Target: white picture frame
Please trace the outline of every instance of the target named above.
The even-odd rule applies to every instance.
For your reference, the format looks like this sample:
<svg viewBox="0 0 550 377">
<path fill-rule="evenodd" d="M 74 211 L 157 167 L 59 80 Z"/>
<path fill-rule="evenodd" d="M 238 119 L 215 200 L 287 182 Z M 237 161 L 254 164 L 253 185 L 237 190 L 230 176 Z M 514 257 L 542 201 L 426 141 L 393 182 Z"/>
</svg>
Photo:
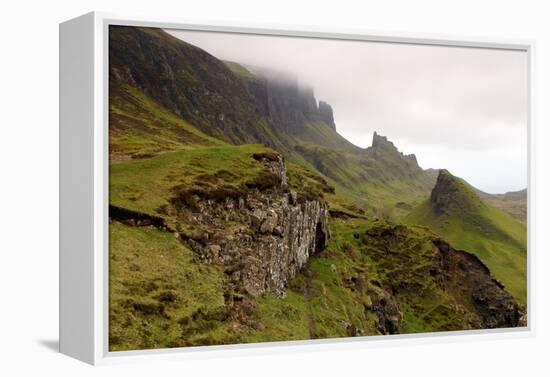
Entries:
<svg viewBox="0 0 550 377">
<path fill-rule="evenodd" d="M 60 352 L 91 364 L 103 364 L 192 357 L 216 357 L 232 354 L 257 354 L 277 352 L 293 352 L 297 349 L 344 349 L 352 347 L 376 347 L 398 344 L 402 345 L 441 342 L 528 337 L 534 336 L 536 326 L 533 277 L 536 254 L 533 240 L 535 202 L 534 149 L 535 128 L 533 124 L 533 56 L 536 47 L 534 41 L 442 36 L 410 33 L 367 32 L 363 30 L 327 29 L 304 26 L 260 25 L 212 22 L 195 23 L 184 20 L 141 17 L 92 12 L 60 24 Z M 528 154 L 528 324 L 527 328 L 428 333 L 424 334 L 332 339 L 304 341 L 115 352 L 108 351 L 108 92 L 108 25 L 123 25 L 238 33 L 244 33 L 367 41 L 522 50 L 528 54 L 529 75 Z"/>
</svg>

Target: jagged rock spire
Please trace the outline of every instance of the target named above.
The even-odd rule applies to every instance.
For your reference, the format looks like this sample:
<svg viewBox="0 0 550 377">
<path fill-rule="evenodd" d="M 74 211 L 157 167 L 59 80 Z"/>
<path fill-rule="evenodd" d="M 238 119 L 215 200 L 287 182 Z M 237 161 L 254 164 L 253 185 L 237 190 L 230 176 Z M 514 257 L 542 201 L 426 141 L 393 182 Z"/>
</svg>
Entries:
<svg viewBox="0 0 550 377">
<path fill-rule="evenodd" d="M 333 110 L 331 106 L 327 103 L 323 101 L 319 101 L 319 108 L 318 106 L 319 115 L 322 121 L 323 121 L 328 125 L 334 130 L 336 130 L 336 128 L 333 115 Z"/>
<path fill-rule="evenodd" d="M 396 149 L 395 145 L 390 141 L 388 139 L 386 136 L 382 136 L 380 135 L 375 131 L 373 135 L 372 146 L 374 148 L 388 146 L 393 148 Z"/>
</svg>

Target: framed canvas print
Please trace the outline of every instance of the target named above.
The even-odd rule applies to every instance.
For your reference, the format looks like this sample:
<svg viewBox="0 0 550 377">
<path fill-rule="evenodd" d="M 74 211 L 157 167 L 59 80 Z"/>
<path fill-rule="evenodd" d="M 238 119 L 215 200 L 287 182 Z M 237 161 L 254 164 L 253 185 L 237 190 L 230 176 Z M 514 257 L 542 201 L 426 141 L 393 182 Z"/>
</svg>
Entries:
<svg viewBox="0 0 550 377">
<path fill-rule="evenodd" d="M 532 250 L 528 241 L 531 209 L 531 42 L 443 39 L 410 35 L 385 35 L 339 30 L 294 30 L 236 25 L 201 25 L 91 13 L 60 25 L 61 156 L 60 347 L 63 352 L 90 363 L 172 355 L 179 358 L 194 350 L 244 352 L 263 347 L 319 346 L 358 340 L 375 346 L 387 342 L 417 342 L 428 336 L 523 336 L 532 332 L 530 289 Z"/>
</svg>

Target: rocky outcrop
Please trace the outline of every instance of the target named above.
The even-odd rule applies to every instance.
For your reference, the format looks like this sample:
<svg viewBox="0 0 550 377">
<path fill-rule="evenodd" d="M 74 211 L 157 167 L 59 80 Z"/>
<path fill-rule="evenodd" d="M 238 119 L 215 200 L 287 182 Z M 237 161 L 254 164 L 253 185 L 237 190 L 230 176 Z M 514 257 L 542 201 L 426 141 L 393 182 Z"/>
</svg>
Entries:
<svg viewBox="0 0 550 377">
<path fill-rule="evenodd" d="M 373 311 L 377 318 L 376 327 L 379 333 L 385 335 L 397 334 L 401 333 L 403 318 L 403 314 L 396 298 L 380 287 L 372 286 L 371 285 L 369 297 L 371 298 L 371 304 L 366 306 L 365 309 L 366 313 Z"/>
<path fill-rule="evenodd" d="M 391 141 L 385 136 L 380 135 L 375 131 L 373 134 L 372 145 L 371 149 L 376 153 L 387 153 L 395 155 L 407 162 L 410 167 L 415 169 L 419 168 L 417 160 L 415 155 L 411 154 L 407 155 L 399 151 L 392 141 Z"/>
<path fill-rule="evenodd" d="M 176 38 L 160 29 L 119 26 L 109 26 L 109 73 L 110 87 L 113 92 L 123 85 L 135 87 L 164 107 L 207 134 L 234 144 L 259 143 L 281 150 L 289 146 L 283 134 L 288 133 L 299 134 L 308 123 L 330 120 L 326 105 L 321 113 L 311 87 L 301 85 L 295 76 L 283 72 L 261 70 L 246 78 L 234 73 L 225 63 L 199 48 Z M 273 132 L 265 132 L 266 127 Z M 328 126 L 335 128 L 333 123 Z"/>
<path fill-rule="evenodd" d="M 319 115 L 322 121 L 323 121 L 328 125 L 334 130 L 336 130 L 336 126 L 334 120 L 333 111 L 331 106 L 327 103 L 323 101 L 319 101 Z"/>
<path fill-rule="evenodd" d="M 475 193 L 472 188 L 459 178 L 454 176 L 446 170 L 442 168 L 439 172 L 436 184 L 432 190 L 430 197 L 430 201 L 435 211 L 439 215 L 446 214 L 450 214 L 458 210 L 463 211 L 471 211 L 484 205 L 480 198 Z"/>
<path fill-rule="evenodd" d="M 160 29 L 119 26 L 109 26 L 109 72 L 110 88 L 112 92 L 125 85 L 136 88 L 162 106 L 207 134 L 234 144 L 251 143 L 260 143 L 272 147 L 280 140 L 274 140 L 273 135 L 265 132 L 266 120 L 258 113 L 256 99 L 251 96 L 244 82 L 232 72 L 223 62 L 201 49 L 177 39 Z"/>
<path fill-rule="evenodd" d="M 454 249 L 447 242 L 435 239 L 434 243 L 440 254 L 440 267 L 432 272 L 433 276 L 442 278 L 441 283 L 448 291 L 453 292 L 454 298 L 468 308 L 472 308 L 477 315 L 477 320 L 471 323 L 472 327 L 484 329 L 489 328 L 501 328 L 526 326 L 526 312 L 509 293 L 504 290 L 504 286 L 492 276 L 488 268 L 474 255 L 464 251 Z"/>
<path fill-rule="evenodd" d="M 358 237 L 367 247 L 364 252 L 381 268 L 385 269 L 385 277 L 381 282 L 371 281 L 368 293 L 372 302 L 364 308 L 368 312 L 373 312 L 377 317 L 377 328 L 381 334 L 401 333 L 403 318 L 401 306 L 405 305 L 411 311 L 419 310 L 424 319 L 437 329 L 444 330 L 521 327 L 526 325 L 525 309 L 505 290 L 503 285 L 493 277 L 487 266 L 474 255 L 465 251 L 455 249 L 445 241 L 432 235 L 421 233 L 402 225 L 379 225 L 371 228 Z M 438 307 L 431 315 L 426 315 L 428 308 L 423 306 L 427 297 L 429 303 L 428 307 Z M 438 302 L 437 297 L 446 297 Z M 450 323 L 444 324 L 448 319 Z"/>
<path fill-rule="evenodd" d="M 385 136 L 380 135 L 375 131 L 373 134 L 372 144 L 372 148 L 382 148 L 395 149 L 397 152 L 397 149 L 393 143 Z"/>
<path fill-rule="evenodd" d="M 249 91 L 256 100 L 259 111 L 262 116 L 268 119 L 275 127 L 288 133 L 299 134 L 304 130 L 307 123 L 312 123 L 322 121 L 334 130 L 336 129 L 334 121 L 332 108 L 326 102 L 320 101 L 318 106 L 312 87 L 300 85 L 297 78 L 290 74 L 265 70 L 258 70 L 256 73 L 258 78 L 247 82 Z"/>
<path fill-rule="evenodd" d="M 311 255 L 322 252 L 329 238 L 327 205 L 321 201 L 302 199 L 299 193 L 288 189 L 285 164 L 278 154 L 260 155 L 253 156 L 264 165 L 266 170 L 277 177 L 276 184 L 266 187 L 254 187 L 243 193 L 224 196 L 209 197 L 195 191 L 192 205 L 185 197 L 190 193 L 186 190 L 177 192 L 172 202 L 177 208 L 180 221 L 177 236 L 197 253 L 202 261 L 223 266 L 229 283 L 234 287 L 231 291 L 245 293 L 255 297 L 269 291 L 283 296 L 286 284 L 306 263 Z"/>
</svg>

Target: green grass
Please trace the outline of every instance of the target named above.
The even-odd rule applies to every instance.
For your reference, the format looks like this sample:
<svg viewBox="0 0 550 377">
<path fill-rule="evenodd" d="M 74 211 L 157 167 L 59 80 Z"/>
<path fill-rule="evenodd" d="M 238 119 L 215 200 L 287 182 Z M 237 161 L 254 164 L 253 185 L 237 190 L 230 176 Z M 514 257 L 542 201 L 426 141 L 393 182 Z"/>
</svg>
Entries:
<svg viewBox="0 0 550 377">
<path fill-rule="evenodd" d="M 114 222 L 110 226 L 110 348 L 116 350 L 339 337 L 378 334 L 376 313 L 369 309 L 375 299 L 389 293 L 397 299 L 404 317 L 402 333 L 468 329 L 466 311 L 430 277 L 429 267 L 437 258 L 431 241 L 434 236 L 430 229 L 442 236 L 454 246 L 476 254 L 488 265 L 492 272 L 521 303 L 525 303 L 525 227 L 494 208 L 475 202 L 468 191 L 459 200 L 473 205 L 455 207 L 457 213 L 444 218 L 436 215 L 429 203 L 424 203 L 435 183 L 435 175 L 421 170 L 395 149 L 357 150 L 323 123 L 306 125 L 304 135 L 294 135 L 285 140 L 268 123 L 261 121 L 255 127 L 264 137 L 274 141 L 271 146 L 286 157 L 290 188 L 300 191 L 300 198 L 327 200 L 330 208 L 356 217 L 348 220 L 330 219 L 331 240 L 322 255 L 310 258 L 306 271 L 290 280 L 283 299 L 269 293 L 246 306 L 247 326 L 227 319 L 229 309 L 224 306 L 225 283 L 221 266 L 207 265 L 197 261 L 193 253 L 171 234 L 152 229 L 131 227 Z M 182 222 L 169 208 L 179 189 L 199 188 L 211 192 L 221 189 L 243 190 L 247 183 L 263 180 L 266 168 L 252 157 L 255 153 L 273 153 L 272 149 L 256 144 L 230 145 L 205 134 L 131 86 L 112 87 L 111 104 L 110 154 L 114 162 L 110 167 L 110 204 L 163 217 L 172 225 Z M 393 228 L 393 222 L 404 218 L 412 226 L 400 228 L 395 242 L 365 237 L 367 230 L 379 227 Z M 250 72 L 241 66 L 225 63 L 240 77 L 250 79 Z"/>
<path fill-rule="evenodd" d="M 410 212 L 409 208 L 416 206 L 429 197 L 429 193 L 435 184 L 435 176 L 433 172 L 423 171 L 396 150 L 381 150 L 367 149 L 360 152 L 345 150 L 341 148 L 329 148 L 313 143 L 300 143 L 294 147 L 293 161 L 313 171 L 318 171 L 335 189 L 335 195 L 329 196 L 332 205 L 336 207 L 353 207 L 358 208 L 374 217 L 380 217 L 391 220 L 399 220 Z"/>
<path fill-rule="evenodd" d="M 344 337 L 354 335 L 378 335 L 376 314 L 371 310 L 366 310 L 383 291 L 394 291 L 403 314 L 402 333 L 413 333 L 469 329 L 467 309 L 457 303 L 452 295 L 442 289 L 430 275 L 430 269 L 437 257 L 431 241 L 435 236 L 429 231 L 400 227 L 396 240 L 391 243 L 362 236 L 370 229 L 380 227 L 389 229 L 394 226 L 383 221 L 370 221 L 362 218 L 344 221 L 336 220 L 331 222 L 332 237 L 326 250 L 321 256 L 311 258 L 308 264 L 309 273 L 301 274 L 290 281 L 286 297 L 279 299 L 270 293 L 259 300 L 256 315 L 257 322 L 262 324 L 261 328 L 245 336 L 246 340 L 255 342 L 299 339 Z M 387 247 L 395 252 L 387 255 Z M 309 295 L 306 288 L 309 284 Z"/>
<path fill-rule="evenodd" d="M 224 64 L 236 75 L 244 79 L 251 80 L 253 80 L 257 78 L 246 68 L 242 65 L 238 63 L 230 61 L 224 61 Z"/>
<path fill-rule="evenodd" d="M 137 158 L 175 149 L 197 146 L 207 146 L 224 145 L 225 143 L 205 134 L 154 101 L 139 90 L 129 85 L 113 86 L 109 97 L 110 119 L 110 135 L 109 140 L 111 156 L 126 156 Z"/>
<path fill-rule="evenodd" d="M 363 290 L 352 290 L 343 284 L 343 280 L 349 279 L 353 276 L 358 276 L 368 267 L 348 254 L 350 250 L 343 245 L 351 246 L 346 241 L 357 242 L 352 234 L 355 226 L 343 226 L 343 223 L 333 223 L 331 229 L 333 235 L 327 248 L 322 256 L 310 258 L 307 268 L 309 272 L 299 275 L 290 281 L 286 296 L 282 298 L 277 298 L 271 294 L 266 295 L 258 301 L 257 320 L 262 324 L 262 328 L 249 334 L 246 338 L 251 341 L 265 341 L 344 337 L 351 336 L 349 324 L 355 329 L 353 335 L 377 335 L 374 315 L 365 313 L 364 304 L 371 303 L 365 286 Z M 365 225 L 365 220 L 352 221 L 351 223 Z M 360 258 L 357 250 L 355 257 Z"/>
<path fill-rule="evenodd" d="M 172 347 L 193 344 L 220 344 L 232 342 L 234 338 L 226 322 L 213 319 L 224 310 L 223 272 L 219 267 L 206 265 L 195 262 L 193 253 L 185 247 L 170 233 L 165 233 L 152 229 L 131 227 L 112 222 L 110 226 L 110 267 L 109 324 L 110 351 Z"/>
<path fill-rule="evenodd" d="M 407 224 L 426 226 L 449 242 L 456 248 L 463 249 L 476 255 L 488 266 L 491 272 L 522 305 L 526 304 L 527 291 L 526 262 L 526 229 L 525 224 L 512 218 L 500 210 L 482 202 L 472 190 L 465 184 L 457 179 L 456 187 L 447 212 L 439 213 L 432 202 L 428 200 L 417 207 L 404 220 Z"/>
<path fill-rule="evenodd" d="M 257 300 L 257 304 L 255 315 L 259 324 L 259 329 L 251 331 L 243 335 L 242 341 L 248 343 L 300 340 L 309 339 L 308 324 L 308 304 L 303 294 L 294 292 L 289 290 L 284 299 L 280 299 L 273 294 L 267 294 Z"/>
<path fill-rule="evenodd" d="M 151 214 L 159 213 L 174 195 L 174 188 L 178 186 L 190 187 L 208 184 L 210 188 L 223 185 L 231 185 L 237 189 L 244 183 L 252 180 L 265 170 L 264 166 L 251 157 L 256 153 L 270 152 L 270 150 L 260 145 L 251 145 L 233 146 L 227 146 L 185 149 L 163 154 L 152 158 L 114 164 L 110 165 L 110 204 Z"/>
</svg>

